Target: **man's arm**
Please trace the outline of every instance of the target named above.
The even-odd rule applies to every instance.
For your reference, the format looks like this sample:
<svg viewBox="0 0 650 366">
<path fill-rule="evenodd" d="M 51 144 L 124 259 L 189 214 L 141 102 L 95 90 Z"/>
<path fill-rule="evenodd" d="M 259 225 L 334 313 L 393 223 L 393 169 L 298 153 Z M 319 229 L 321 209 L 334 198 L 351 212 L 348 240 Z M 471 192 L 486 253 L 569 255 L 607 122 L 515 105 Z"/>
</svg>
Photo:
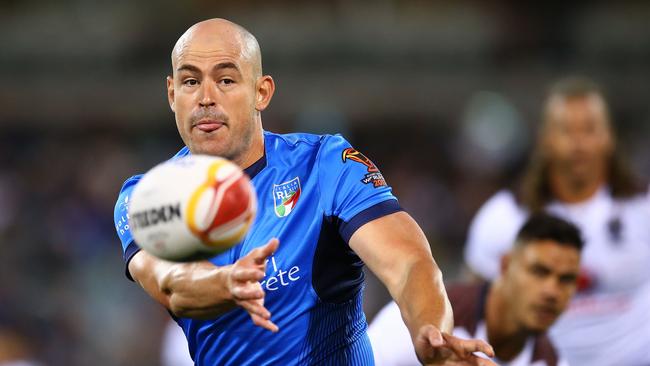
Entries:
<svg viewBox="0 0 650 366">
<path fill-rule="evenodd" d="M 129 263 L 129 271 L 134 280 L 141 285 L 148 294 L 172 312 L 175 316 L 202 319 L 214 318 L 238 306 L 243 307 L 250 315 L 255 324 L 275 332 L 279 329 L 270 319 L 270 313 L 264 306 L 264 292 L 259 282 L 265 275 L 265 261 L 278 248 L 278 239 L 272 239 L 269 243 L 252 251 L 232 265 L 218 267 L 207 261 L 176 263 L 159 259 L 143 251 L 136 253 Z"/>
<path fill-rule="evenodd" d="M 406 212 L 397 212 L 369 222 L 357 229 L 348 242 L 350 246 L 386 286 L 391 295 L 398 305 L 402 316 L 411 336 L 418 357 L 424 364 L 443 364 L 449 360 L 461 365 L 495 365 L 491 362 L 474 356 L 472 352 L 481 352 L 493 357 L 492 348 L 484 342 L 475 340 L 462 340 L 450 335 L 453 328 L 453 313 L 444 286 L 441 273 L 432 256 L 427 239 L 415 221 Z"/>
</svg>

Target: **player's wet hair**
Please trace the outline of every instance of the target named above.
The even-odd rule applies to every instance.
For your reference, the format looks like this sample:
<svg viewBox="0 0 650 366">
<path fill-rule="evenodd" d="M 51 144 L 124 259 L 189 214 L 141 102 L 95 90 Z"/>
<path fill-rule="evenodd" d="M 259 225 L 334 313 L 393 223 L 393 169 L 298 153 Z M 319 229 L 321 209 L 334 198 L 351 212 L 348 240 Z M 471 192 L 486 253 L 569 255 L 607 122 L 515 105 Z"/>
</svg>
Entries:
<svg viewBox="0 0 650 366">
<path fill-rule="evenodd" d="M 531 215 L 518 232 L 515 242 L 515 247 L 522 247 L 533 242 L 550 240 L 561 245 L 573 247 L 580 252 L 585 244 L 580 231 L 575 225 L 567 221 L 544 212 L 539 212 Z"/>
<path fill-rule="evenodd" d="M 543 122 L 540 127 L 539 135 L 543 133 L 543 129 L 547 120 L 548 106 L 551 99 L 559 97 L 564 98 L 574 98 L 587 97 L 593 95 L 599 96 L 603 102 L 607 119 L 610 125 L 610 131 L 615 147 L 613 153 L 609 156 L 608 167 L 607 183 L 613 197 L 618 199 L 629 198 L 645 191 L 648 187 L 633 172 L 628 162 L 622 155 L 616 143 L 616 135 L 614 127 L 609 116 L 609 109 L 603 92 L 600 86 L 591 79 L 574 76 L 561 79 L 550 87 L 544 105 Z M 548 162 L 544 157 L 542 144 L 538 143 L 530 158 L 520 181 L 520 186 L 515 190 L 518 202 L 533 212 L 541 211 L 553 198 L 549 182 Z"/>
</svg>

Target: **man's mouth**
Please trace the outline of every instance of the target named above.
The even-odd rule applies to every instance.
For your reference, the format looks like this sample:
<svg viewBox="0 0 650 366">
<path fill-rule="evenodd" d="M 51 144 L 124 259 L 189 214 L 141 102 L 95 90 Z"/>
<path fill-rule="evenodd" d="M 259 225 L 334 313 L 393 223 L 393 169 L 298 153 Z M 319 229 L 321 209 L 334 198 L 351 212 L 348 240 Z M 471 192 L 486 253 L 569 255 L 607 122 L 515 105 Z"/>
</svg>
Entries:
<svg viewBox="0 0 650 366">
<path fill-rule="evenodd" d="M 217 130 L 222 127 L 224 123 L 220 121 L 211 119 L 202 119 L 194 124 L 193 127 L 198 129 L 203 132 L 209 133 Z"/>
<path fill-rule="evenodd" d="M 552 320 L 556 318 L 559 314 L 558 310 L 554 307 L 552 306 L 536 305 L 538 306 L 534 306 L 534 310 L 538 317 L 539 317 L 545 320 Z"/>
</svg>

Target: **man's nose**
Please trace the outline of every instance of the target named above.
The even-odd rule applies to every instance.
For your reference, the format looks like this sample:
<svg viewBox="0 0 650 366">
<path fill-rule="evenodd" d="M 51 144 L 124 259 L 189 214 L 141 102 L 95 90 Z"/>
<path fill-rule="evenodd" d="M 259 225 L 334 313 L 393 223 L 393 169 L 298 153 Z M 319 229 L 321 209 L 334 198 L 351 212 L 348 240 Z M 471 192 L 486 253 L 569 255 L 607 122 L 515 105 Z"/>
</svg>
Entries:
<svg viewBox="0 0 650 366">
<path fill-rule="evenodd" d="M 549 300 L 556 301 L 559 297 L 561 292 L 561 288 L 559 282 L 554 277 L 550 276 L 546 278 L 542 286 L 542 291 L 545 298 Z"/>
<path fill-rule="evenodd" d="M 217 96 L 217 89 L 215 84 L 211 82 L 206 82 L 201 85 L 201 93 L 199 101 L 199 106 L 206 107 L 213 106 L 216 104 Z"/>
</svg>

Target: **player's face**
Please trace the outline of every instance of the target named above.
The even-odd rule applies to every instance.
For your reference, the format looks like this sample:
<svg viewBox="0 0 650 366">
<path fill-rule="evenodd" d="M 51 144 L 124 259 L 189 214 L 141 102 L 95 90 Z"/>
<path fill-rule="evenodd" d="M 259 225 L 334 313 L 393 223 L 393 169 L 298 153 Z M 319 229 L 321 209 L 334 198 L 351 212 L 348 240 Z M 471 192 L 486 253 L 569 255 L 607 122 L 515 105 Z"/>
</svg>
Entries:
<svg viewBox="0 0 650 366">
<path fill-rule="evenodd" d="M 559 244 L 553 241 L 536 241 L 513 250 L 503 274 L 510 310 L 522 328 L 534 332 L 541 332 L 546 331 L 566 308 L 576 289 L 576 283 L 579 270 L 579 252 L 576 248 Z"/>
<path fill-rule="evenodd" d="M 544 142 L 545 152 L 550 163 L 557 171 L 577 179 L 587 179 L 595 174 L 600 173 L 606 169 L 606 163 L 613 149 L 613 141 L 610 130 L 605 106 L 601 97 L 597 95 L 590 95 L 570 98 L 557 97 L 551 100 L 547 108 L 547 120 L 545 125 Z"/>
<path fill-rule="evenodd" d="M 218 37 L 196 36 L 190 39 L 176 52 L 174 66 L 173 77 L 167 79 L 169 103 L 175 114 L 177 127 L 184 142 L 193 154 L 205 154 L 222 156 L 235 161 L 250 148 L 254 133 L 262 127 L 256 125 L 256 115 L 260 112 L 256 108 L 256 86 L 257 82 L 252 63 L 245 57 L 241 44 L 234 35 L 223 34 Z"/>
</svg>

